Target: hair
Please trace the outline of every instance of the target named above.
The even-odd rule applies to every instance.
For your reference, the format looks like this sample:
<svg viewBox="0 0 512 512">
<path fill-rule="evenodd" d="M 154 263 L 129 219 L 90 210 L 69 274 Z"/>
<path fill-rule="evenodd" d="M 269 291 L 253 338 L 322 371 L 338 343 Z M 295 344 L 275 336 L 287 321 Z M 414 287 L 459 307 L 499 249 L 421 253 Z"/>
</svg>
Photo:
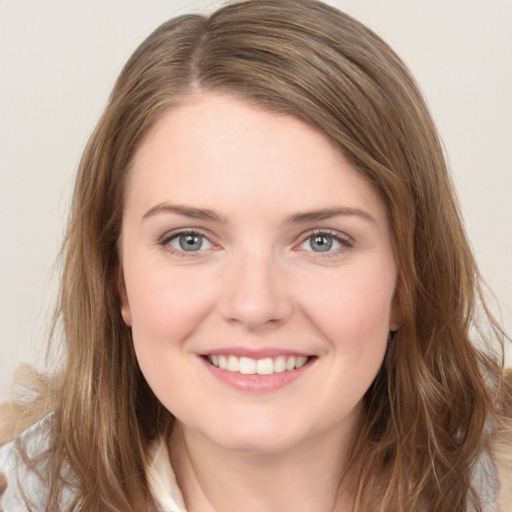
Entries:
<svg viewBox="0 0 512 512">
<path fill-rule="evenodd" d="M 377 35 L 349 16 L 315 0 L 248 0 L 228 4 L 209 16 L 184 15 L 162 24 L 140 45 L 122 70 L 105 109 L 83 153 L 76 182 L 69 226 L 63 248 L 63 272 L 57 319 L 63 327 L 66 359 L 58 378 L 58 391 L 50 434 L 50 449 L 30 463 L 44 470 L 49 499 L 46 509 L 59 511 L 63 485 L 73 486 L 77 495 L 69 510 L 138 511 L 152 508 L 145 475 L 148 443 L 167 433 L 174 419 L 150 390 L 138 367 L 130 332 L 120 314 L 118 245 L 125 187 L 133 156 L 156 121 L 190 94 L 210 92 L 227 93 L 266 110 L 297 117 L 328 137 L 379 194 L 387 205 L 398 275 L 397 292 L 402 314 L 401 326 L 391 341 L 382 368 L 364 398 L 357 438 L 353 444 L 345 473 L 353 488 L 357 511 L 378 510 L 385 512 L 465 511 L 469 504 L 480 510 L 478 495 L 471 487 L 471 470 L 485 445 L 487 426 L 506 419 L 493 397 L 503 390 L 501 354 L 505 336 L 484 303 L 481 280 L 464 229 L 437 132 L 417 85 L 402 61 Z M 484 319 L 482 329 L 475 328 L 478 318 Z"/>
</svg>

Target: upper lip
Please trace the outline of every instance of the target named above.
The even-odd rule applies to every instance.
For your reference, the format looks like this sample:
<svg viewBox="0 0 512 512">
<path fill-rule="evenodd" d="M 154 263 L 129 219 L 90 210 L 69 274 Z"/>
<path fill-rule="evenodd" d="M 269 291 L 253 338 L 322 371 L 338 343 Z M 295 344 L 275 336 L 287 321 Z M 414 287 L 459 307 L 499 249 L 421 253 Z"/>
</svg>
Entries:
<svg viewBox="0 0 512 512">
<path fill-rule="evenodd" d="M 272 348 L 260 348 L 256 349 L 252 348 L 234 347 L 225 347 L 227 348 L 212 349 L 201 353 L 202 356 L 225 355 L 233 355 L 239 357 L 245 357 L 257 360 L 267 358 L 274 358 L 280 356 L 294 356 L 298 357 L 302 356 L 309 357 L 313 355 L 302 351 L 288 349 Z"/>
</svg>

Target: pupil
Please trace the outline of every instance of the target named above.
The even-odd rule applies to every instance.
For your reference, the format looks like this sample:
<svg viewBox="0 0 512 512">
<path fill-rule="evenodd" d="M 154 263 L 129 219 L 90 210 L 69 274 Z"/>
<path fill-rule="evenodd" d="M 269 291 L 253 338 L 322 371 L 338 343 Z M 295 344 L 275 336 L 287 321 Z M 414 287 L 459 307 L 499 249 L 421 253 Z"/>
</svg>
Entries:
<svg viewBox="0 0 512 512">
<path fill-rule="evenodd" d="M 179 239 L 179 244 L 181 249 L 185 251 L 193 251 L 201 249 L 202 240 L 202 236 L 188 234 L 186 235 L 181 235 Z"/>
<path fill-rule="evenodd" d="M 333 242 L 331 238 L 324 236 L 316 236 L 312 238 L 311 245 L 313 250 L 317 252 L 325 252 L 332 248 Z"/>
</svg>

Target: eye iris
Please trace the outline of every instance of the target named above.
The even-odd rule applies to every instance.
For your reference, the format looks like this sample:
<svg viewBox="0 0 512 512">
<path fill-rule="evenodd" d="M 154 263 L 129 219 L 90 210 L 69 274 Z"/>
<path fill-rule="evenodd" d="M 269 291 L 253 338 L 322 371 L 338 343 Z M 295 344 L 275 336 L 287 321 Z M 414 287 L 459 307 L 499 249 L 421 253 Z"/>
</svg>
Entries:
<svg viewBox="0 0 512 512">
<path fill-rule="evenodd" d="M 322 235 L 317 235 L 310 238 L 310 243 L 311 247 L 314 251 L 319 252 L 324 252 L 328 251 L 332 248 L 333 242 L 333 238 Z"/>
<path fill-rule="evenodd" d="M 179 240 L 179 245 L 182 250 L 187 251 L 195 251 L 200 249 L 202 244 L 202 236 L 193 234 L 183 234 L 185 235 L 180 235 Z"/>
</svg>

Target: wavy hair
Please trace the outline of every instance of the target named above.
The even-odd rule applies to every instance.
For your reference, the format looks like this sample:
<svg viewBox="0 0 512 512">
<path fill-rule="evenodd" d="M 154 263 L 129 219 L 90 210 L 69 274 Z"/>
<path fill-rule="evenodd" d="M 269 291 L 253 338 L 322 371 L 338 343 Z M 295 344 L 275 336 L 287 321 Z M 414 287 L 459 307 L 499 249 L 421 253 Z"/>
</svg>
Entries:
<svg viewBox="0 0 512 512">
<path fill-rule="evenodd" d="M 486 425 L 498 423 L 506 416 L 495 404 L 494 393 L 503 392 L 501 355 L 505 336 L 483 301 L 481 280 L 464 229 L 440 142 L 423 97 L 405 65 L 381 38 L 351 17 L 315 0 L 248 0 L 228 4 L 209 16 L 185 15 L 164 23 L 141 44 L 122 70 L 104 112 L 85 149 L 76 180 L 70 222 L 63 248 L 63 272 L 58 317 L 64 332 L 66 360 L 59 377 L 59 390 L 48 450 L 37 463 L 44 464 L 49 494 L 48 510 L 58 510 L 63 483 L 75 487 L 76 497 L 69 510 L 125 512 L 151 509 L 144 473 L 150 440 L 167 433 L 174 419 L 155 397 L 138 368 L 130 333 L 120 315 L 118 246 L 126 178 L 134 154 L 156 121 L 191 92 L 217 91 L 232 94 L 258 107 L 300 118 L 330 139 L 379 193 L 387 206 L 398 273 L 398 295 L 404 319 L 391 342 L 379 375 L 366 394 L 357 437 L 352 448 L 347 468 L 358 511 L 407 512 L 464 512 L 469 505 L 480 511 L 479 499 L 471 486 L 471 471 L 485 444 Z M 478 317 L 484 321 L 482 330 L 475 329 Z"/>
</svg>

